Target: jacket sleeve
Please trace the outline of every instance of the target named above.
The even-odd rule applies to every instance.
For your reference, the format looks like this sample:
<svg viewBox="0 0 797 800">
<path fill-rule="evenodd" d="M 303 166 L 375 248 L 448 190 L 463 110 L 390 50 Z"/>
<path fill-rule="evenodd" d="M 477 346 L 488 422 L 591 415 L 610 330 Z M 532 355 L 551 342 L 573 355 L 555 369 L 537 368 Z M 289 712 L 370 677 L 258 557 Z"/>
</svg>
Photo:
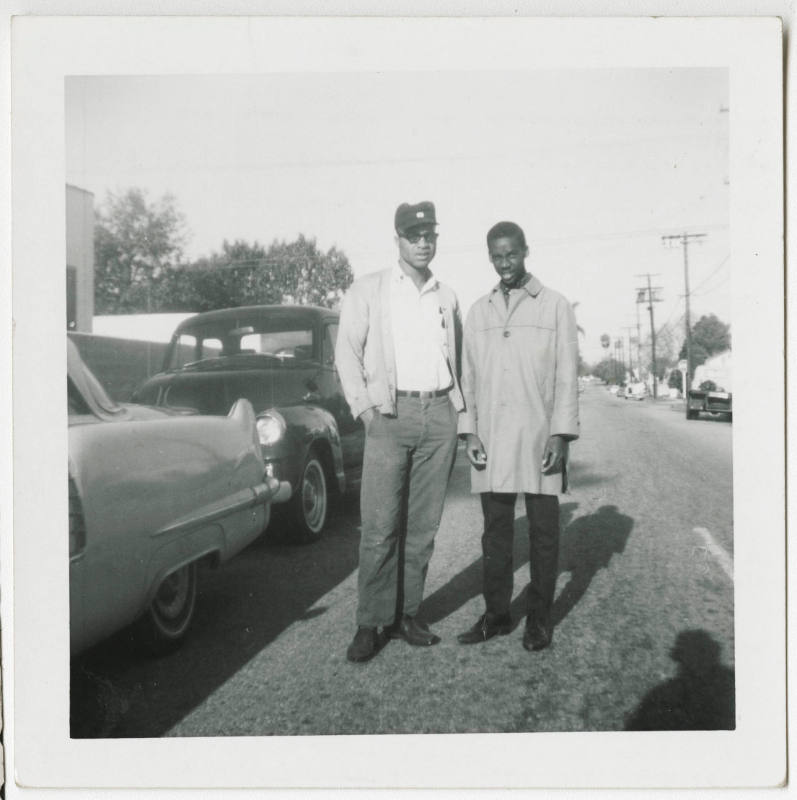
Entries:
<svg viewBox="0 0 797 800">
<path fill-rule="evenodd" d="M 458 423 L 458 434 L 477 433 L 478 417 L 476 403 L 476 382 L 477 378 L 476 367 L 474 308 L 471 308 L 467 316 L 462 339 L 461 370 L 461 386 L 465 407 L 464 411 L 459 414 Z"/>
<path fill-rule="evenodd" d="M 350 288 L 342 302 L 338 335 L 335 350 L 336 365 L 345 397 L 355 418 L 360 416 L 365 410 L 376 405 L 369 397 L 364 366 L 364 354 L 369 328 L 369 311 L 367 298 L 361 287 L 355 283 Z"/>
<path fill-rule="evenodd" d="M 556 355 L 554 397 L 554 405 L 550 428 L 551 435 L 563 435 L 573 439 L 579 437 L 578 389 L 578 350 L 577 329 L 574 312 L 569 302 L 563 298 L 559 302 L 557 310 Z"/>
</svg>

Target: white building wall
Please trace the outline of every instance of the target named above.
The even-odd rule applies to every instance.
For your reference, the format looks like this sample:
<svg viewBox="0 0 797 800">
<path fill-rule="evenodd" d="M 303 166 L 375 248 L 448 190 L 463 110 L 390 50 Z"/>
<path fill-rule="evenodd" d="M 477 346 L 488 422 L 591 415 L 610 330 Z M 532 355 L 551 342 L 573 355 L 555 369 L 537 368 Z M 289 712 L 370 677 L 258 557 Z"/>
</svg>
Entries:
<svg viewBox="0 0 797 800">
<path fill-rule="evenodd" d="M 74 292 L 67 299 L 68 330 L 91 333 L 94 308 L 94 224 L 93 193 L 68 184 L 66 188 L 66 245 L 67 293 Z M 74 290 L 70 288 L 70 272 L 74 278 Z"/>
</svg>

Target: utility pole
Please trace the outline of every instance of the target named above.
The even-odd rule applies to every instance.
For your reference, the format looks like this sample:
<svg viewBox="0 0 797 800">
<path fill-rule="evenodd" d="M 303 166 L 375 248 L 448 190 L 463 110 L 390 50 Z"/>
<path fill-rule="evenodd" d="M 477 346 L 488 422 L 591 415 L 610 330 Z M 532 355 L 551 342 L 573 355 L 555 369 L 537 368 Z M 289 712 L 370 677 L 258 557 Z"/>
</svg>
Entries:
<svg viewBox="0 0 797 800">
<path fill-rule="evenodd" d="M 662 301 L 655 292 L 661 291 L 662 287 L 651 287 L 651 276 L 650 272 L 645 274 L 638 274 L 637 277 L 647 277 L 647 287 L 637 287 L 637 303 L 643 302 L 647 302 L 650 315 L 651 341 L 651 356 L 653 375 L 652 383 L 654 400 L 657 398 L 657 375 L 656 352 L 655 346 L 656 342 L 654 319 L 654 310 L 653 303 Z"/>
<path fill-rule="evenodd" d="M 630 332 L 634 330 L 633 326 L 623 326 L 623 330 L 626 332 L 626 336 L 628 344 L 628 352 L 629 372 L 633 372 L 632 347 L 632 338 Z"/>
<path fill-rule="evenodd" d="M 615 382 L 619 385 L 620 381 L 619 370 L 618 366 L 619 362 L 618 341 L 616 338 L 613 343 L 613 371 Z"/>
<path fill-rule="evenodd" d="M 690 308 L 690 297 L 688 263 L 688 247 L 690 240 L 694 240 L 699 241 L 705 237 L 706 233 L 694 233 L 692 234 L 685 233 L 677 235 L 662 236 L 662 242 L 667 246 L 672 246 L 677 239 L 683 247 L 684 266 L 685 298 L 686 353 L 686 360 L 687 364 L 686 375 L 686 387 L 691 386 L 692 372 L 692 358 Z"/>
<path fill-rule="evenodd" d="M 625 377 L 625 360 L 623 342 L 622 338 L 620 338 L 615 340 L 615 351 L 617 355 L 616 359 L 620 365 L 620 383 L 624 383 Z"/>
</svg>

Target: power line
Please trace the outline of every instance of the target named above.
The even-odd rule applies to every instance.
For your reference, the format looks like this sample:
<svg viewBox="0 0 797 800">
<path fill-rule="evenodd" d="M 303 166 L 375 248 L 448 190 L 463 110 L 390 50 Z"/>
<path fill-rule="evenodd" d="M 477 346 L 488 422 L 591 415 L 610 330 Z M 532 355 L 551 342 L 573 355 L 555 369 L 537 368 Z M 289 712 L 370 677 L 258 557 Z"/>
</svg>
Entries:
<svg viewBox="0 0 797 800">
<path fill-rule="evenodd" d="M 696 287 L 691 291 L 694 295 L 698 289 L 705 285 L 725 264 L 730 258 L 730 254 L 727 254 L 712 272 Z"/>
<path fill-rule="evenodd" d="M 714 285 L 714 286 L 699 293 L 697 293 L 697 296 L 704 297 L 712 293 L 718 289 L 730 280 L 730 276 L 725 276 L 720 282 Z"/>
<path fill-rule="evenodd" d="M 682 247 L 684 260 L 685 303 L 686 311 L 685 315 L 686 337 L 687 354 L 686 385 L 689 385 L 691 380 L 691 366 L 692 362 L 691 351 L 690 295 L 688 261 L 688 246 L 692 240 L 699 242 L 708 235 L 705 233 L 689 233 L 685 232 L 679 235 L 662 236 L 662 243 L 669 244 L 679 240 Z"/>
<path fill-rule="evenodd" d="M 664 330 L 670 322 L 675 314 L 680 310 L 681 300 L 679 299 L 674 304 L 666 321 L 660 326 L 659 330 L 660 332 Z"/>
<path fill-rule="evenodd" d="M 582 241 L 608 241 L 620 238 L 634 238 L 652 236 L 660 236 L 667 239 L 665 232 L 675 230 L 674 228 L 659 228 L 657 229 L 644 229 L 596 234 L 587 234 L 571 237 L 562 237 L 546 239 L 530 237 L 530 247 L 563 244 L 569 244 Z M 708 226 L 698 226 L 703 230 L 727 230 L 729 225 L 710 225 Z M 679 238 L 684 234 L 678 234 L 675 238 Z M 698 234 L 686 234 L 692 236 Z"/>
</svg>

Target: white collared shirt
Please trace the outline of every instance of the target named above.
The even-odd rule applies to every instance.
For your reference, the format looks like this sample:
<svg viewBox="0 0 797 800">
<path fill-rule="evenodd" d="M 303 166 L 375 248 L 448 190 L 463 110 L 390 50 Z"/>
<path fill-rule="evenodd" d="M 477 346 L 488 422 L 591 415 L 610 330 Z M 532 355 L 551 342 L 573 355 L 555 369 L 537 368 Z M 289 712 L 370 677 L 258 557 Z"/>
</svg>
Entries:
<svg viewBox="0 0 797 800">
<path fill-rule="evenodd" d="M 397 265 L 392 273 L 390 288 L 391 320 L 396 363 L 397 389 L 409 391 L 434 391 L 447 388 L 453 383 L 444 350 L 447 342 L 444 316 L 438 295 L 438 280 L 433 276 L 418 290 L 410 277 Z"/>
</svg>

